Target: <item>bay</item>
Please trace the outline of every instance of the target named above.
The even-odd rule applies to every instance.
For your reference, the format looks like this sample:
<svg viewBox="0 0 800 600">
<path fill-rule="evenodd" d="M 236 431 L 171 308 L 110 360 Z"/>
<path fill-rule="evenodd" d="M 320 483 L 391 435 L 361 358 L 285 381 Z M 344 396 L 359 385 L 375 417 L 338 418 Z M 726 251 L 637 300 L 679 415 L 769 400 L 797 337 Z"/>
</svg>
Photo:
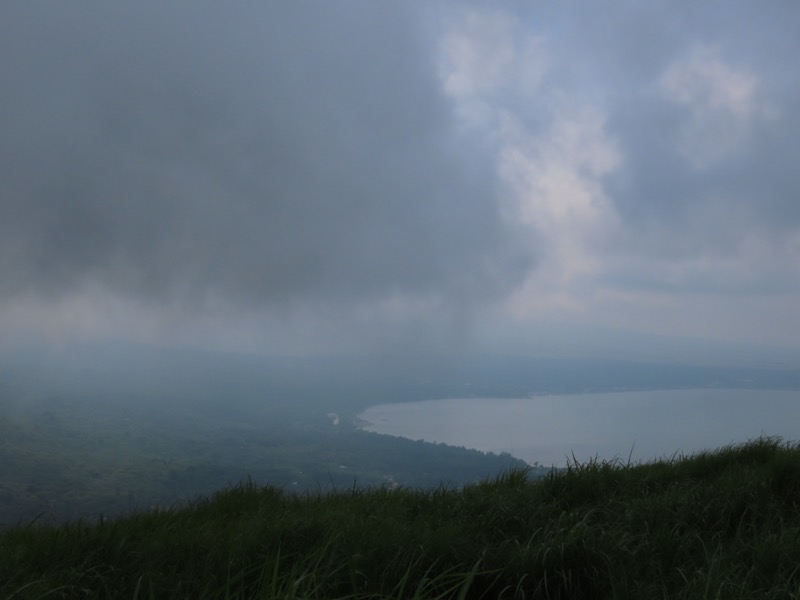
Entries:
<svg viewBox="0 0 800 600">
<path fill-rule="evenodd" d="M 359 415 L 364 430 L 492 452 L 506 452 L 531 464 L 563 466 L 574 459 L 583 462 L 590 458 L 639 462 L 690 454 L 748 441 L 763 436 L 778 436 L 788 441 L 800 440 L 800 390 L 696 389 L 550 395 L 514 399 L 504 398 L 456 398 L 372 406 Z"/>
</svg>

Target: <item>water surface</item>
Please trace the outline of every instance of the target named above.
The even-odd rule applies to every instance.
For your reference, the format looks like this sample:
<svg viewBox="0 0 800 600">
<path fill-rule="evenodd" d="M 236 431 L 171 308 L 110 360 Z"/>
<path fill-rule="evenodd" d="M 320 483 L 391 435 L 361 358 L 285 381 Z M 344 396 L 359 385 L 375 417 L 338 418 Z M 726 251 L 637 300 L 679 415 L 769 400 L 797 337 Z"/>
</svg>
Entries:
<svg viewBox="0 0 800 600">
<path fill-rule="evenodd" d="M 494 452 L 507 452 L 530 463 L 564 466 L 573 456 L 581 461 L 594 457 L 640 461 L 680 454 L 689 454 L 767 435 L 780 436 L 788 440 L 800 440 L 800 391 L 700 389 L 687 390 L 646 391 L 539 396 L 523 399 L 471 398 L 377 405 L 369 408 L 361 414 L 365 430 Z"/>
</svg>

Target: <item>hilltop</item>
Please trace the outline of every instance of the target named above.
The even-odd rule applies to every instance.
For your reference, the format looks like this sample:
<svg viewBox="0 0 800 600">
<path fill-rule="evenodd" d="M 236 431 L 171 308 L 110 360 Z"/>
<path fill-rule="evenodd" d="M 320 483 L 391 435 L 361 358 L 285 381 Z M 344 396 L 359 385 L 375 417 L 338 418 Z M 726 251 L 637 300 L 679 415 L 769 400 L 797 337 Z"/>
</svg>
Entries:
<svg viewBox="0 0 800 600">
<path fill-rule="evenodd" d="M 175 509 L 157 509 L 91 525 L 79 522 L 58 526 L 22 525 L 0 535 L 0 594 L 6 598 L 109 597 L 160 598 L 713 598 L 793 598 L 800 592 L 800 445 L 764 438 L 741 445 L 647 464 L 589 461 L 534 481 L 522 470 L 509 470 L 496 478 L 459 489 L 356 489 L 301 495 L 244 483 Z"/>
</svg>

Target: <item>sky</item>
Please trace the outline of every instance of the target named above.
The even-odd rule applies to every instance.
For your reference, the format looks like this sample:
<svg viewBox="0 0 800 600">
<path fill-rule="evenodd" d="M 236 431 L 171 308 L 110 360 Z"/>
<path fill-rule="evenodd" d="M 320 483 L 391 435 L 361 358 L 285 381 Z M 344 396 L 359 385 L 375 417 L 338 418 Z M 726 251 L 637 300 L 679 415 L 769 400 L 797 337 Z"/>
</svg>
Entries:
<svg viewBox="0 0 800 600">
<path fill-rule="evenodd" d="M 653 336 L 800 350 L 800 66 L 800 3 L 788 1 L 516 2 L 212 2 L 5 0 L 0 12 L 0 347 L 33 337 L 68 346 L 73 340 L 104 339 L 282 354 L 481 351 L 546 353 L 560 344 L 601 348 L 605 336 L 642 340 Z"/>
</svg>

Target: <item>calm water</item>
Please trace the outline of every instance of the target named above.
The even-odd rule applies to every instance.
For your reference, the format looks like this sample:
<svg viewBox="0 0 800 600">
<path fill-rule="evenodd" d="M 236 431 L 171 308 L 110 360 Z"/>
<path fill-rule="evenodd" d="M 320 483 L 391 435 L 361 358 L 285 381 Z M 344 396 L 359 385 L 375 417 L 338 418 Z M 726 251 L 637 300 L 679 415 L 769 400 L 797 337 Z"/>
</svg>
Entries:
<svg viewBox="0 0 800 600">
<path fill-rule="evenodd" d="M 469 398 L 377 405 L 366 410 L 359 417 L 368 423 L 363 428 L 369 431 L 496 452 L 507 452 L 528 462 L 564 466 L 567 456 L 585 460 L 593 456 L 639 461 L 681 453 L 688 454 L 766 435 L 776 435 L 792 441 L 800 440 L 800 391 L 702 389 L 543 396 L 524 399 Z"/>
</svg>

